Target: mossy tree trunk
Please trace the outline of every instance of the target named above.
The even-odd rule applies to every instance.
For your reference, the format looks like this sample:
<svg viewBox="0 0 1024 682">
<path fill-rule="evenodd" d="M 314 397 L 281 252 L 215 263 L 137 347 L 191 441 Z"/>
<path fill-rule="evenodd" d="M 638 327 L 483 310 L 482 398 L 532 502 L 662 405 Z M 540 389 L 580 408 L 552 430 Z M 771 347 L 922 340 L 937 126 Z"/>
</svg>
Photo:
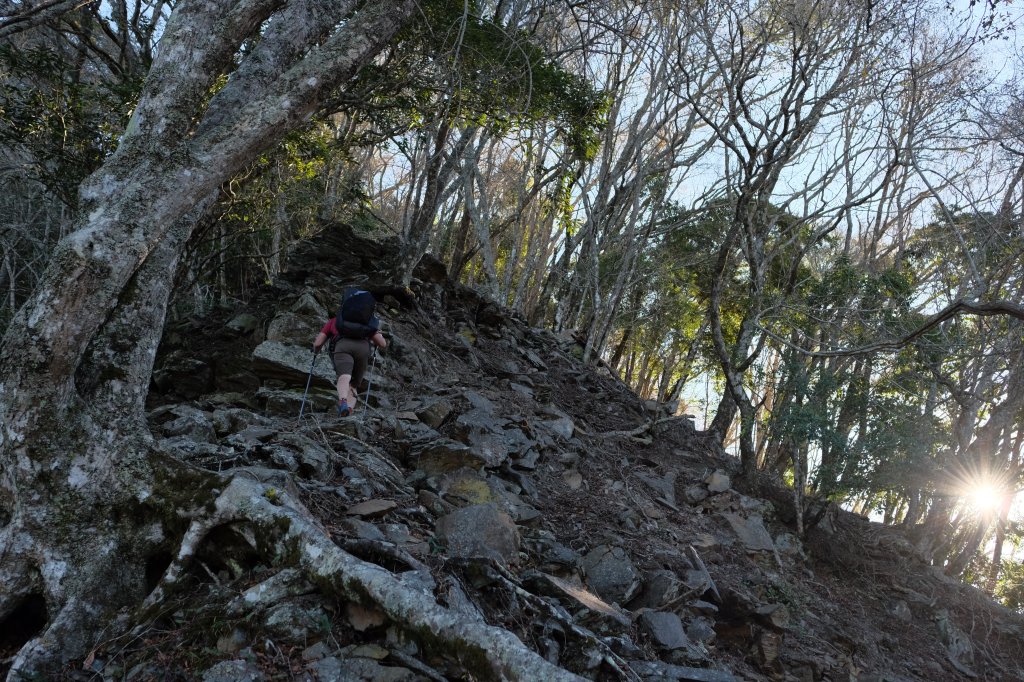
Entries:
<svg viewBox="0 0 1024 682">
<path fill-rule="evenodd" d="M 79 188 L 82 210 L 73 232 L 61 242 L 37 288 L 12 321 L 0 346 L 0 624 L 27 603 L 46 605 L 42 628 L 20 650 L 9 677 L 43 675 L 86 652 L 97 629 L 123 607 L 140 602 L 147 590 L 146 571 L 170 561 L 186 524 L 181 517 L 214 495 L 218 479 L 189 469 L 158 451 L 145 423 L 144 404 L 178 258 L 205 206 L 223 182 L 319 109 L 321 99 L 346 83 L 387 45 L 415 14 L 414 1 L 376 3 L 257 0 L 185 0 L 176 6 L 159 46 L 159 52 L 118 150 Z M 260 31 L 260 40 L 232 70 L 241 46 Z M 229 73 L 227 84 L 210 98 L 216 82 Z"/>
</svg>

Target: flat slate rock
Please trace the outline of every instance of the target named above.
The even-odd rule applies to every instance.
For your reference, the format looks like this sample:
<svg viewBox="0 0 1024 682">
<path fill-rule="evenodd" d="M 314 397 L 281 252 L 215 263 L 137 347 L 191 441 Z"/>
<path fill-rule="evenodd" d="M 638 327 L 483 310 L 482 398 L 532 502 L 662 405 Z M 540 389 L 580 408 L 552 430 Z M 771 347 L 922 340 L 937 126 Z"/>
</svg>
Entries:
<svg viewBox="0 0 1024 682">
<path fill-rule="evenodd" d="M 520 540 L 518 531 L 511 517 L 498 509 L 494 503 L 464 507 L 438 519 L 436 523 L 436 533 L 439 539 L 444 540 L 449 556 L 468 558 L 491 558 L 506 564 L 513 562 L 517 559 Z"/>
<path fill-rule="evenodd" d="M 375 499 L 365 501 L 354 505 L 349 508 L 346 513 L 353 516 L 359 516 L 365 518 L 373 518 L 381 516 L 398 507 L 397 503 L 391 500 L 385 500 Z"/>
<path fill-rule="evenodd" d="M 583 587 L 549 574 L 541 573 L 542 578 L 562 592 L 593 612 L 609 617 L 627 627 L 631 626 L 631 621 L 625 613 L 601 600 L 598 596 L 588 591 Z"/>
<path fill-rule="evenodd" d="M 764 525 L 761 516 L 756 514 L 746 517 L 733 513 L 723 513 L 722 515 L 728 522 L 748 550 L 757 551 L 773 551 L 775 547 L 773 540 Z"/>
<path fill-rule="evenodd" d="M 686 648 L 691 644 L 686 634 L 679 616 L 670 612 L 644 611 L 640 618 L 641 626 L 661 649 L 672 650 Z"/>
</svg>

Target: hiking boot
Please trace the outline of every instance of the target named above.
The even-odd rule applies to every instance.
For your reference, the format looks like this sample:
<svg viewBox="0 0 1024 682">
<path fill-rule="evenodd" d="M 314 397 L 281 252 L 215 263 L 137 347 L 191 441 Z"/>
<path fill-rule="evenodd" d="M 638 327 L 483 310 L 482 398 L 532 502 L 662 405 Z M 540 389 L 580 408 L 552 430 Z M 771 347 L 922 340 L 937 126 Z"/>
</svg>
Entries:
<svg viewBox="0 0 1024 682">
<path fill-rule="evenodd" d="M 338 402 L 337 411 L 338 415 L 342 417 L 346 417 L 350 415 L 352 411 L 348 405 L 346 400 L 342 400 Z"/>
</svg>

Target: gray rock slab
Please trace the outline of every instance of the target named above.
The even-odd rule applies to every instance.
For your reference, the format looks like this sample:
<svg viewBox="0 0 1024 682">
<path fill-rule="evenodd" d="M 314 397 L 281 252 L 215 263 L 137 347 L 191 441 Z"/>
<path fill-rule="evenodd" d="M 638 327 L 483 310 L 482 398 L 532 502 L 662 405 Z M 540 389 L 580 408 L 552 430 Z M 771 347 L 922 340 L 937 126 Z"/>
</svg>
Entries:
<svg viewBox="0 0 1024 682">
<path fill-rule="evenodd" d="M 267 340 L 298 346 L 309 346 L 319 330 L 323 318 L 312 318 L 306 315 L 300 315 L 290 312 L 285 312 L 277 315 L 268 325 L 266 335 Z"/>
<path fill-rule="evenodd" d="M 636 568 L 623 548 L 606 545 L 602 545 L 595 548 L 586 555 L 581 562 L 581 566 L 586 576 L 587 585 L 603 599 L 620 603 L 624 603 L 635 595 L 640 585 L 640 577 Z"/>
<path fill-rule="evenodd" d="M 509 564 L 517 559 L 520 542 L 519 533 L 511 517 L 497 508 L 493 503 L 464 507 L 438 519 L 436 523 L 436 536 L 446 544 L 448 554 L 455 557 L 476 558 L 480 557 L 493 559 Z"/>
<path fill-rule="evenodd" d="M 554 418 L 540 420 L 537 424 L 540 428 L 562 439 L 567 440 L 571 438 L 575 431 L 575 425 L 572 419 L 566 415 L 562 415 Z"/>
<path fill-rule="evenodd" d="M 675 480 L 677 476 L 677 472 L 672 471 L 660 477 L 640 472 L 636 475 L 649 486 L 654 491 L 660 495 L 662 499 L 668 502 L 674 506 L 676 504 L 675 489 Z"/>
<path fill-rule="evenodd" d="M 723 513 L 722 515 L 728 522 L 740 540 L 749 551 L 773 551 L 775 547 L 772 539 L 764 525 L 761 517 L 757 514 L 746 517 L 733 513 Z"/>
<path fill-rule="evenodd" d="M 336 379 L 333 366 L 325 353 L 321 353 L 313 363 L 312 348 L 294 346 L 275 341 L 263 341 L 253 352 L 252 370 L 264 381 L 272 379 L 303 389 L 309 374 L 312 361 L 314 380 L 319 379 L 333 384 Z"/>
<path fill-rule="evenodd" d="M 477 450 L 465 444 L 450 439 L 442 438 L 425 445 L 416 450 L 414 456 L 415 466 L 431 476 L 455 471 L 463 467 L 478 470 L 486 466 L 491 466 L 492 462 L 487 457 L 488 453 Z M 492 465 L 499 465 L 502 461 L 498 461 Z"/>
<path fill-rule="evenodd" d="M 416 416 L 425 424 L 434 429 L 438 428 L 451 412 L 453 408 L 451 403 L 445 399 L 441 399 L 430 402 L 421 408 L 415 410 Z"/>
<path fill-rule="evenodd" d="M 639 620 L 642 628 L 651 638 L 658 647 L 667 650 L 672 650 L 685 648 L 691 645 L 679 616 L 670 612 L 644 611 Z"/>
</svg>

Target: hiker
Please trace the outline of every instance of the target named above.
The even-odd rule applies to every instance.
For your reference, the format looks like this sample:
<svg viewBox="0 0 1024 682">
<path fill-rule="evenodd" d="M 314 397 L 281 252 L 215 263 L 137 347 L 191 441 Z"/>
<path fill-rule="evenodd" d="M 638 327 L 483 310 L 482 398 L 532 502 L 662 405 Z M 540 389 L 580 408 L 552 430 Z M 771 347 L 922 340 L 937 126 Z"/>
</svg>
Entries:
<svg viewBox="0 0 1024 682">
<path fill-rule="evenodd" d="M 372 345 L 382 349 L 386 348 L 387 342 L 379 330 L 379 321 L 374 314 L 376 303 L 370 291 L 351 290 L 346 292 L 337 315 L 326 323 L 316 337 L 313 344 L 313 353 L 318 353 L 324 344 L 330 340 L 333 365 L 338 376 L 337 381 L 338 402 L 337 413 L 344 418 L 353 412 L 357 402 L 357 389 L 366 371 Z"/>
</svg>

